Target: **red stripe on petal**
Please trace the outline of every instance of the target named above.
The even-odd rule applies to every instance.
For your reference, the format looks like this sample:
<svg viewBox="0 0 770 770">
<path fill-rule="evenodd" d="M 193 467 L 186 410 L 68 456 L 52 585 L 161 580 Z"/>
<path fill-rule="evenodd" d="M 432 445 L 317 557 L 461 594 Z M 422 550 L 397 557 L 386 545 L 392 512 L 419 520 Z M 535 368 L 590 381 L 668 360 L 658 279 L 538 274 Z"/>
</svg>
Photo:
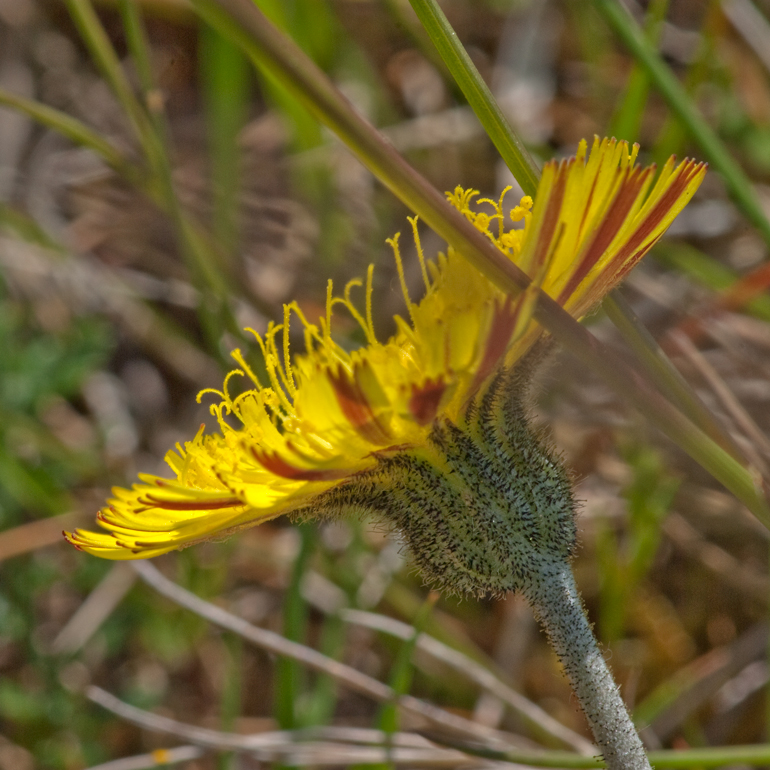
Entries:
<svg viewBox="0 0 770 770">
<path fill-rule="evenodd" d="M 703 164 L 690 160 L 684 162 L 679 173 L 658 201 L 632 234 L 613 260 L 614 264 L 625 261 L 628 257 L 638 251 L 644 241 L 660 224 L 667 214 L 680 198 L 693 178 L 703 168 Z"/>
<path fill-rule="evenodd" d="M 342 479 L 349 475 L 348 471 L 340 469 L 307 469 L 294 466 L 282 458 L 276 453 L 261 452 L 258 448 L 251 446 L 250 451 L 254 458 L 268 471 L 280 477 L 292 480 L 305 481 L 330 481 Z"/>
<path fill-rule="evenodd" d="M 516 326 L 519 313 L 523 303 L 519 297 L 515 298 L 507 296 L 501 305 L 496 306 L 490 330 L 487 336 L 483 356 L 469 393 L 473 394 L 476 390 L 492 372 L 507 349 Z"/>
<path fill-rule="evenodd" d="M 667 214 L 676 204 L 694 177 L 702 171 L 704 164 L 690 160 L 683 162 L 675 178 L 668 188 L 609 263 L 601 276 L 597 277 L 595 285 L 591 287 L 589 300 L 585 305 L 589 307 L 597 300 L 602 297 L 623 279 L 627 274 L 655 244 L 662 237 L 663 231 L 646 243 L 644 243 L 660 224 Z"/>
<path fill-rule="evenodd" d="M 545 262 L 551 251 L 551 245 L 559 223 L 566 185 L 566 181 L 572 165 L 576 161 L 572 159 L 568 161 L 562 161 L 558 166 L 552 190 L 547 202 L 542 224 L 537 235 L 531 270 L 533 276 L 538 274 L 540 268 Z"/>
<path fill-rule="evenodd" d="M 433 421 L 437 413 L 440 401 L 446 389 L 446 384 L 438 378 L 434 380 L 428 380 L 421 386 L 414 385 L 412 388 L 412 395 L 409 402 L 409 409 L 418 425 L 425 426 Z"/>
<path fill-rule="evenodd" d="M 390 443 L 391 437 L 377 419 L 370 404 L 357 380 L 355 368 L 352 378 L 345 370 L 340 369 L 339 373 L 330 372 L 328 376 L 342 413 L 359 435 L 371 444 L 384 445 Z"/>
<path fill-rule="evenodd" d="M 607 250 L 624 223 L 627 216 L 653 169 L 649 168 L 642 171 L 638 168 L 633 168 L 624 173 L 625 178 L 621 182 L 615 197 L 598 227 L 589 246 L 584 251 L 580 263 L 561 292 L 558 298 L 559 304 L 564 305 L 576 289 Z"/>
<path fill-rule="evenodd" d="M 622 261 L 617 257 L 613 258 L 612 263 L 614 266 L 598 277 L 595 283 L 591 288 L 591 294 L 597 298 L 602 297 L 606 294 L 616 285 L 620 283 L 633 268 L 658 242 L 663 235 L 662 233 L 629 257 L 624 257 Z"/>
<path fill-rule="evenodd" d="M 192 511 L 197 510 L 217 510 L 227 508 L 242 506 L 245 504 L 239 498 L 227 498 L 216 500 L 183 502 L 169 501 L 156 498 L 151 495 L 147 495 L 142 498 L 138 498 L 137 502 L 156 508 L 164 510 Z"/>
<path fill-rule="evenodd" d="M 597 168 L 592 182 L 590 191 L 585 201 L 579 231 L 581 235 L 586 224 L 586 219 L 590 210 L 591 205 L 598 182 L 602 167 L 605 161 L 607 156 L 603 153 L 600 158 L 598 168 Z"/>
</svg>

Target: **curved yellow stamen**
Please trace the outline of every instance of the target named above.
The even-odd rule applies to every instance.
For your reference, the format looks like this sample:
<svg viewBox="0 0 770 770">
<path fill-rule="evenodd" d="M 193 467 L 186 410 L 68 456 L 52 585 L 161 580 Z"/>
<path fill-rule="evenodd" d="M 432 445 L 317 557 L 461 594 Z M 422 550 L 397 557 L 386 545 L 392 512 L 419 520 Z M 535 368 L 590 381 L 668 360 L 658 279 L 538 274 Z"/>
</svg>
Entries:
<svg viewBox="0 0 770 770">
<path fill-rule="evenodd" d="M 223 385 L 224 401 L 230 411 L 232 411 L 233 402 L 229 394 L 228 387 L 230 381 L 233 376 L 244 376 L 244 372 L 238 368 L 229 372 L 225 377 Z"/>
<path fill-rule="evenodd" d="M 372 344 L 376 342 L 372 336 L 371 331 L 366 321 L 355 306 L 350 297 L 350 293 L 353 288 L 363 285 L 360 279 L 352 279 L 346 284 L 344 292 L 344 297 L 337 297 L 332 300 L 332 307 L 336 304 L 343 304 L 362 329 L 366 337 L 368 343 Z"/>
<path fill-rule="evenodd" d="M 330 278 L 327 283 L 326 302 L 326 314 L 325 323 L 323 326 L 323 331 L 324 343 L 327 344 L 331 341 L 331 322 L 333 306 L 333 282 Z"/>
<path fill-rule="evenodd" d="M 296 397 L 297 390 L 291 366 L 290 347 L 290 324 L 291 304 L 284 304 L 284 311 L 283 334 L 283 365 L 285 372 L 285 379 L 287 388 L 292 397 Z"/>
<path fill-rule="evenodd" d="M 282 362 L 275 339 L 278 333 L 286 329 L 284 324 L 274 324 L 271 322 L 268 326 L 266 334 L 266 344 L 271 355 L 271 363 L 272 371 L 276 373 L 279 381 L 274 386 L 278 395 L 285 404 L 288 413 L 293 412 L 293 405 L 286 394 L 292 395 L 292 387 L 289 382 L 289 375 L 287 371 L 288 362 Z"/>
<path fill-rule="evenodd" d="M 373 343 L 378 345 L 373 323 L 372 306 L 373 276 L 374 264 L 370 264 L 367 270 L 366 293 L 366 297 L 365 301 L 366 305 L 366 318 Z"/>
<path fill-rule="evenodd" d="M 217 389 L 213 388 L 205 388 L 198 392 L 196 398 L 196 402 L 200 404 L 202 402 L 202 398 L 205 394 L 212 393 L 218 396 L 221 400 L 225 400 L 225 394 L 221 391 Z"/>
<path fill-rule="evenodd" d="M 263 387 L 257 376 L 246 361 L 240 349 L 236 348 L 230 354 L 233 359 L 242 367 L 246 374 L 253 383 L 259 392 Z"/>
<path fill-rule="evenodd" d="M 324 338 L 319 332 L 317 326 L 309 322 L 295 299 L 288 305 L 297 316 L 303 325 L 303 331 L 305 348 L 308 355 L 314 350 L 313 341 L 314 339 L 324 345 Z"/>
<path fill-rule="evenodd" d="M 412 217 L 406 217 L 412 227 L 413 235 L 421 271 L 425 286 L 426 291 L 430 290 L 430 283 L 426 267 L 426 262 L 418 230 L 417 224 L 419 217 L 416 216 Z"/>
<path fill-rule="evenodd" d="M 396 233 L 392 238 L 386 239 L 386 243 L 390 245 L 393 251 L 397 269 L 400 285 L 410 318 L 414 324 L 413 306 L 408 292 L 402 260 L 398 243 L 400 237 L 400 233 Z"/>
<path fill-rule="evenodd" d="M 223 435 L 234 430 L 231 426 L 227 424 L 224 418 L 223 411 L 230 413 L 233 413 L 231 408 L 225 401 L 218 404 L 211 404 L 209 408 L 210 414 L 215 417 Z"/>
<path fill-rule="evenodd" d="M 276 357 L 260 334 L 253 329 L 247 327 L 246 330 L 253 334 L 257 341 L 265 361 L 267 371 L 272 387 L 272 393 L 277 400 L 284 409 L 286 414 L 293 414 L 293 406 L 288 400 L 276 374 L 276 368 L 279 364 Z M 276 328 L 271 322 L 266 335 L 270 335 L 274 336 Z M 268 394 L 265 394 L 266 400 Z"/>
</svg>

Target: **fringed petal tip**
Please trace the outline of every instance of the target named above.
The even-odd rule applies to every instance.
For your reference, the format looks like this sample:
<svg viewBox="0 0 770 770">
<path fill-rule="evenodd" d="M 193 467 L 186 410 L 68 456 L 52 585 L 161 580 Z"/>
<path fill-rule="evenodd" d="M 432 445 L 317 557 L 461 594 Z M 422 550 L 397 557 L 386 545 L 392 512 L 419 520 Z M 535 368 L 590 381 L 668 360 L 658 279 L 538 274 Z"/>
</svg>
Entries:
<svg viewBox="0 0 770 770">
<path fill-rule="evenodd" d="M 132 546 L 119 541 L 117 537 L 111 534 L 105 534 L 79 529 L 72 532 L 63 531 L 63 536 L 69 543 L 79 550 L 104 559 L 113 560 L 132 560 L 152 558 L 169 552 L 178 548 L 177 544 L 158 546 L 143 546 L 136 544 Z"/>
</svg>

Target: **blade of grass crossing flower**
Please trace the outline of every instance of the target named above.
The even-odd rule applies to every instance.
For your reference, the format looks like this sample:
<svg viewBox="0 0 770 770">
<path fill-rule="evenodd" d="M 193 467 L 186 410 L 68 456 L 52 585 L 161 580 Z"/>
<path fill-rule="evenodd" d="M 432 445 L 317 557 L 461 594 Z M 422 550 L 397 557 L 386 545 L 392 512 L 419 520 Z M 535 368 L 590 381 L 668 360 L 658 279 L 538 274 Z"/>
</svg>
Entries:
<svg viewBox="0 0 770 770">
<path fill-rule="evenodd" d="M 508 167 L 526 195 L 534 196 L 537 189 L 540 173 L 535 162 L 507 121 L 492 94 L 438 4 L 435 0 L 410 0 L 411 5 L 449 70 L 463 92 L 471 107 Z"/>
<path fill-rule="evenodd" d="M 465 50 L 457 35 L 435 0 L 410 0 L 411 4 L 452 75 L 459 84 L 474 111 L 503 158 L 526 194 L 533 195 L 537 188 L 540 172 L 513 129 L 507 121 L 486 84 Z M 748 464 L 736 444 L 702 404 L 687 382 L 682 378 L 655 341 L 638 322 L 620 295 L 614 293 L 603 300 L 605 310 L 644 365 L 658 387 L 683 410 L 705 433 L 743 465 Z M 647 94 L 647 76 L 643 69 L 636 68 L 636 93 L 629 87 L 628 96 L 621 113 L 624 122 L 632 126 L 640 121 Z M 649 37 L 657 36 L 669 0 L 655 0 L 649 12 Z"/>
<path fill-rule="evenodd" d="M 721 175 L 733 199 L 750 222 L 759 230 L 766 242 L 770 245 L 770 223 L 763 210 L 750 180 L 738 163 L 734 160 L 717 134 L 703 118 L 684 88 L 658 54 L 641 33 L 637 24 L 625 8 L 616 0 L 592 0 L 593 4 L 636 59 L 644 68 L 672 111 L 687 130 L 692 138 L 699 146 L 709 162 Z"/>
<path fill-rule="evenodd" d="M 677 404 L 679 408 L 715 442 L 738 462 L 742 464 L 748 463 L 742 452 L 732 438 L 716 420 L 671 361 L 655 339 L 637 319 L 633 311 L 620 292 L 616 291 L 603 300 L 602 307 L 649 372 L 654 373 L 656 384 L 668 398 Z"/>
<path fill-rule="evenodd" d="M 649 93 L 649 78 L 646 72 L 639 64 L 635 63 L 626 83 L 623 100 L 611 119 L 607 134 L 620 139 L 625 139 L 631 142 L 637 141 Z M 661 33 L 665 17 L 669 4 L 669 0 L 653 0 L 648 7 L 645 23 L 645 36 L 651 45 L 656 46 Z"/>
<path fill-rule="evenodd" d="M 507 292 L 516 295 L 531 283 L 528 278 L 439 194 L 427 181 L 414 171 L 344 99 L 327 78 L 294 43 L 271 26 L 257 8 L 246 0 L 192 0 L 198 13 L 243 47 L 258 66 L 267 68 L 277 80 L 303 100 L 310 110 L 342 139 L 377 178 L 482 273 Z M 726 453 L 666 400 L 661 398 L 639 374 L 610 354 L 602 344 L 577 322 L 556 302 L 541 291 L 534 316 L 555 338 L 640 410 L 654 424 L 719 480 L 769 527 L 770 519 L 767 504 L 754 476 Z"/>
</svg>

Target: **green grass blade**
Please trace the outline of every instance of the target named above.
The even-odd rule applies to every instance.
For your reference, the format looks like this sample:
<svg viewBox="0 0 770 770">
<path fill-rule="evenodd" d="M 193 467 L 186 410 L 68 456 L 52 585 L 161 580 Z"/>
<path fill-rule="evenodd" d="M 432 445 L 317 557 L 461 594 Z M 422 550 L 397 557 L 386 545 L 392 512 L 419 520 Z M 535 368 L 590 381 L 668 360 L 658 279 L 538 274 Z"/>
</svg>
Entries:
<svg viewBox="0 0 770 770">
<path fill-rule="evenodd" d="M 65 0 L 66 5 L 75 24 L 95 63 L 121 105 L 133 129 L 147 156 L 153 157 L 158 150 L 153 139 L 152 131 L 145 111 L 137 99 L 131 86 L 123 71 L 118 57 L 92 5 L 90 0 Z"/>
<path fill-rule="evenodd" d="M 690 134 L 714 169 L 720 173 L 731 196 L 742 212 L 762 235 L 766 242 L 770 245 L 770 222 L 765 215 L 751 182 L 741 167 L 732 157 L 720 138 L 704 119 L 684 88 L 661 58 L 653 46 L 645 39 L 636 23 L 625 8 L 616 0 L 592 0 L 594 5 L 644 69 L 663 97 L 671 110 Z"/>
<path fill-rule="evenodd" d="M 144 98 L 149 110 L 148 135 L 145 147 L 150 165 L 154 172 L 164 204 L 175 225 L 180 249 L 194 284 L 202 293 L 203 299 L 199 306 L 199 316 L 212 352 L 221 357 L 220 342 L 223 333 L 226 329 L 237 337 L 242 337 L 240 326 L 233 317 L 229 302 L 232 290 L 224 262 L 215 246 L 199 224 L 195 222 L 183 208 L 175 190 L 173 178 L 171 137 L 157 88 L 153 78 L 149 45 L 138 7 L 132 0 L 118 0 L 129 50 L 136 65 Z"/>
<path fill-rule="evenodd" d="M 316 545 L 316 530 L 310 526 L 300 526 L 299 531 L 301 540 L 299 552 L 293 566 L 290 584 L 283 605 L 283 637 L 294 642 L 304 642 L 306 633 L 307 617 L 307 605 L 301 593 L 302 584 Z M 301 726 L 301 715 L 298 708 L 305 674 L 303 666 L 296 660 L 282 656 L 276 663 L 275 688 L 275 717 L 281 729 L 293 729 Z"/>
<path fill-rule="evenodd" d="M 327 674 L 319 673 L 317 677 L 312 690 L 309 694 L 301 715 L 301 727 L 310 727 L 329 724 L 333 718 L 339 697 L 339 688 L 335 679 Z M 344 623 L 339 617 L 331 615 L 324 618 L 318 648 L 321 653 L 334 660 L 340 660 L 344 656 L 346 636 L 346 628 Z"/>
<path fill-rule="evenodd" d="M 449 70 L 461 89 L 471 107 L 508 167 L 526 195 L 535 196 L 540 175 L 539 169 L 519 138 L 508 123 L 494 97 L 462 45 L 436 0 L 410 0 L 411 5 Z"/>
<path fill-rule="evenodd" d="M 204 99 L 210 156 L 213 199 L 213 232 L 218 243 L 223 246 L 229 259 L 233 258 L 238 242 L 238 215 L 240 178 L 238 136 L 247 120 L 250 79 L 250 69 L 248 61 L 239 48 L 208 25 L 201 27 L 200 62 L 199 69 Z"/>
<path fill-rule="evenodd" d="M 617 138 L 635 142 L 639 140 L 639 134 L 649 93 L 649 78 L 646 72 L 639 64 L 635 63 L 624 89 L 624 95 L 620 105 L 614 114 L 609 125 L 608 134 Z M 645 36 L 651 46 L 656 46 L 658 42 L 667 10 L 669 5 L 669 0 L 652 0 L 648 8 L 645 24 Z"/>
<path fill-rule="evenodd" d="M 413 658 L 418 639 L 430 617 L 432 611 L 440 595 L 438 592 L 431 592 L 421 606 L 412 624 L 413 631 L 410 638 L 401 644 L 390 672 L 389 684 L 394 694 L 394 700 L 382 705 L 377 720 L 377 726 L 385 735 L 385 747 L 388 754 L 392 749 L 392 737 L 399 729 L 400 725 L 399 712 L 395 700 L 399 697 L 408 693 L 410 689 L 414 673 Z M 388 757 L 388 762 L 373 766 L 379 770 L 385 770 L 394 766 Z"/>
<path fill-rule="evenodd" d="M 431 592 L 420 608 L 413 622 L 413 632 L 411 637 L 401 645 L 391 670 L 389 683 L 396 697 L 406 694 L 410 688 L 413 675 L 413 665 L 412 660 L 419 635 L 423 630 L 440 595 L 436 592 Z M 394 702 L 384 704 L 381 709 L 378 720 L 378 728 L 389 735 L 399 730 L 399 716 L 397 707 Z"/>
<path fill-rule="evenodd" d="M 695 424 L 726 452 L 741 464 L 747 463 L 741 450 L 729 434 L 706 407 L 654 338 L 637 319 L 632 309 L 625 300 L 620 292 L 616 291 L 604 299 L 602 308 L 618 329 L 648 372 L 652 372 L 657 387 L 686 414 L 689 419 Z"/>
<path fill-rule="evenodd" d="M 31 99 L 20 96 L 0 88 L 0 105 L 14 109 L 25 114 L 40 124 L 60 133 L 76 144 L 90 149 L 105 161 L 109 166 L 130 179 L 138 176 L 138 170 L 130 164 L 120 151 L 98 133 L 80 121 L 58 110 Z"/>
<path fill-rule="evenodd" d="M 454 31 L 435 0 L 409 0 L 452 75 L 459 84 L 480 121 L 526 194 L 534 195 L 541 174 L 516 134 L 503 115 L 493 96 L 470 59 Z M 682 378 L 655 341 L 638 322 L 620 294 L 614 293 L 605 299 L 603 307 L 660 389 L 681 408 L 690 419 L 743 466 L 748 463 L 733 440 L 702 404 L 687 382 Z M 639 122 L 646 99 L 646 85 L 643 93 L 634 94 L 628 89 L 629 99 L 624 106 L 621 116 L 626 123 Z M 669 0 L 656 0 L 655 6 L 650 10 L 651 34 L 658 30 Z M 640 69 L 639 74 L 646 80 L 646 74 Z"/>
<path fill-rule="evenodd" d="M 770 762 L 770 744 L 758 744 L 718 747 L 649 751 L 648 756 L 651 765 L 658 770 L 686 768 L 714 768 L 733 765 L 761 766 Z M 443 745 L 459 749 L 470 755 L 505 761 L 532 767 L 561 768 L 602 768 L 606 766 L 603 760 L 597 757 L 587 757 L 564 751 L 553 751 L 541 752 L 521 750 L 502 751 L 468 746 L 459 741 L 454 741 L 443 736 L 430 735 L 433 740 Z"/>
</svg>

